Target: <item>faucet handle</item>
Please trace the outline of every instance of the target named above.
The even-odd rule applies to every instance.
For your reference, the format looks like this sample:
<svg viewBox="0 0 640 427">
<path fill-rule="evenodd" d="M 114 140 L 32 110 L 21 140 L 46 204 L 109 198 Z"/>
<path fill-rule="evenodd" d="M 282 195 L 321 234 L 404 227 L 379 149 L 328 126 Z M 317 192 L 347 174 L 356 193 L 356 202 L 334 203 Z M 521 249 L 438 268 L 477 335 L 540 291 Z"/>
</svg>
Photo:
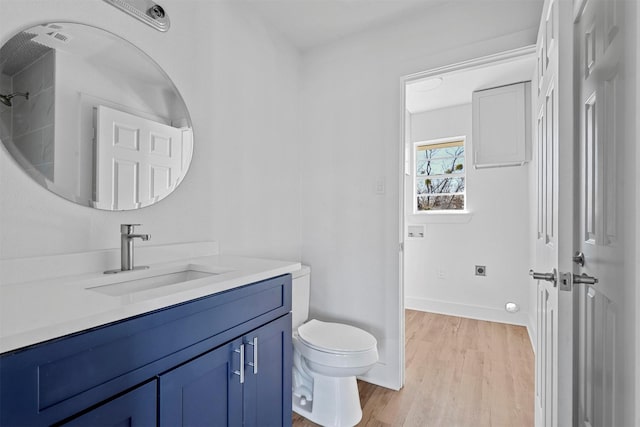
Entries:
<svg viewBox="0 0 640 427">
<path fill-rule="evenodd" d="M 134 227 L 142 225 L 140 224 L 121 224 L 121 234 L 130 234 L 134 232 Z"/>
</svg>

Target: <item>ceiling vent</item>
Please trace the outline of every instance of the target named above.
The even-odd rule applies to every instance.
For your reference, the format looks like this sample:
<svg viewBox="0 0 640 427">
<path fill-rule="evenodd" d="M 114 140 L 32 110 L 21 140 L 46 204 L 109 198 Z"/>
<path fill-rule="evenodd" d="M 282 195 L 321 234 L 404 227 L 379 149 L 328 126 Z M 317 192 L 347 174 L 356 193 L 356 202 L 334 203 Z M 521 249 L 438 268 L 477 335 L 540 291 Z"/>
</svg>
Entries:
<svg viewBox="0 0 640 427">
<path fill-rule="evenodd" d="M 69 35 L 59 32 L 56 31 L 52 32 L 47 32 L 46 35 L 59 42 L 65 43 L 65 44 L 70 42 L 71 38 Z"/>
</svg>

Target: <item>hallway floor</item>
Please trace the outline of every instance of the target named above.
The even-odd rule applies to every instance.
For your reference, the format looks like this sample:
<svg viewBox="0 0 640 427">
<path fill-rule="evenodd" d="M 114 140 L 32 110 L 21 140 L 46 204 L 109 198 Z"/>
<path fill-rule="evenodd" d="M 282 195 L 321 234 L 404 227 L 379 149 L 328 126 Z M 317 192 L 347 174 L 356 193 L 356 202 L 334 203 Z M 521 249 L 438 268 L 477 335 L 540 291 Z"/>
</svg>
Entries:
<svg viewBox="0 0 640 427">
<path fill-rule="evenodd" d="M 534 357 L 526 327 L 406 310 L 406 364 L 405 387 L 399 391 L 394 391 L 359 381 L 360 396 L 363 409 L 363 417 L 360 426 L 461 426 L 534 426 Z M 294 413 L 293 422 L 294 427 L 307 427 L 316 425 Z"/>
</svg>

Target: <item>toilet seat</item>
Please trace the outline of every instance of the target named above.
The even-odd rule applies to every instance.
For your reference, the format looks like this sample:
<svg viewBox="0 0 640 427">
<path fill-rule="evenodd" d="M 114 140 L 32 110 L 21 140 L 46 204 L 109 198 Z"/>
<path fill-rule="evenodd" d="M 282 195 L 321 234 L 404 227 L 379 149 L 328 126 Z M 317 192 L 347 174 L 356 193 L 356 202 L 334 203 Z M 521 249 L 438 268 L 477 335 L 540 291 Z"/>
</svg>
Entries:
<svg viewBox="0 0 640 427">
<path fill-rule="evenodd" d="M 337 323 L 324 322 L 313 319 L 299 327 L 293 335 L 294 348 L 304 357 L 308 365 L 313 371 L 326 375 L 341 376 L 360 375 L 368 370 L 378 361 L 377 341 L 371 334 L 356 327 Z"/>
<path fill-rule="evenodd" d="M 298 327 L 298 336 L 305 345 L 318 351 L 346 355 L 370 351 L 376 347 L 377 342 L 374 336 L 365 331 L 353 326 L 338 323 L 324 322 L 314 319 Z"/>
</svg>

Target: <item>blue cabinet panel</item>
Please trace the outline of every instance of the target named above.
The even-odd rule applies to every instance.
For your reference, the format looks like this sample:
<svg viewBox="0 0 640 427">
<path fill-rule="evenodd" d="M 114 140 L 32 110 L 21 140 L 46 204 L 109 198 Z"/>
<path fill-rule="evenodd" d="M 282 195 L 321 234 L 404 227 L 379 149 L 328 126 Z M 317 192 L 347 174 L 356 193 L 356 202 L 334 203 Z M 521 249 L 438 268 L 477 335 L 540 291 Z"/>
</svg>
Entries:
<svg viewBox="0 0 640 427">
<path fill-rule="evenodd" d="M 291 275 L 284 275 L 177 305 L 72 335 L 0 355 L 0 425 L 51 425 L 145 382 L 271 321 L 287 314 L 291 308 Z"/>
<path fill-rule="evenodd" d="M 257 373 L 254 373 L 253 366 L 248 367 L 244 391 L 244 426 L 264 427 L 269 426 L 291 426 L 291 404 L 292 349 L 291 326 L 291 315 L 289 314 L 245 335 L 244 339 L 245 343 L 257 343 Z M 248 346 L 249 350 L 247 360 L 255 364 L 254 355 L 254 346 Z"/>
<path fill-rule="evenodd" d="M 291 330 L 291 315 L 288 314 L 233 341 L 160 376 L 160 427 L 215 426 L 277 427 L 291 425 L 291 359 L 292 355 Z M 239 349 L 244 343 L 244 383 L 239 376 L 241 358 Z"/>
<path fill-rule="evenodd" d="M 264 313 L 283 307 L 283 287 L 269 286 L 261 290 L 252 289 L 248 295 L 238 295 L 233 299 L 212 297 L 183 305 L 128 322 L 111 326 L 120 330 L 119 334 L 110 333 L 103 342 L 77 348 L 74 353 L 42 363 L 38 368 L 39 393 L 38 397 L 39 409 L 43 410 L 115 377 L 126 373 L 133 368 L 150 364 L 177 351 L 210 337 L 215 334 L 241 324 Z M 94 331 L 95 335 L 103 331 Z"/>
<path fill-rule="evenodd" d="M 239 369 L 239 355 L 233 351 L 240 347 L 241 340 L 235 340 L 195 359 L 167 373 L 160 376 L 160 412 L 159 423 L 160 427 L 237 426 L 242 426 L 242 385 L 234 371 Z"/>
<path fill-rule="evenodd" d="M 154 380 L 93 409 L 90 411 L 68 422 L 61 424 L 61 426 L 68 427 L 151 427 L 156 426 L 157 410 L 157 382 Z"/>
</svg>

